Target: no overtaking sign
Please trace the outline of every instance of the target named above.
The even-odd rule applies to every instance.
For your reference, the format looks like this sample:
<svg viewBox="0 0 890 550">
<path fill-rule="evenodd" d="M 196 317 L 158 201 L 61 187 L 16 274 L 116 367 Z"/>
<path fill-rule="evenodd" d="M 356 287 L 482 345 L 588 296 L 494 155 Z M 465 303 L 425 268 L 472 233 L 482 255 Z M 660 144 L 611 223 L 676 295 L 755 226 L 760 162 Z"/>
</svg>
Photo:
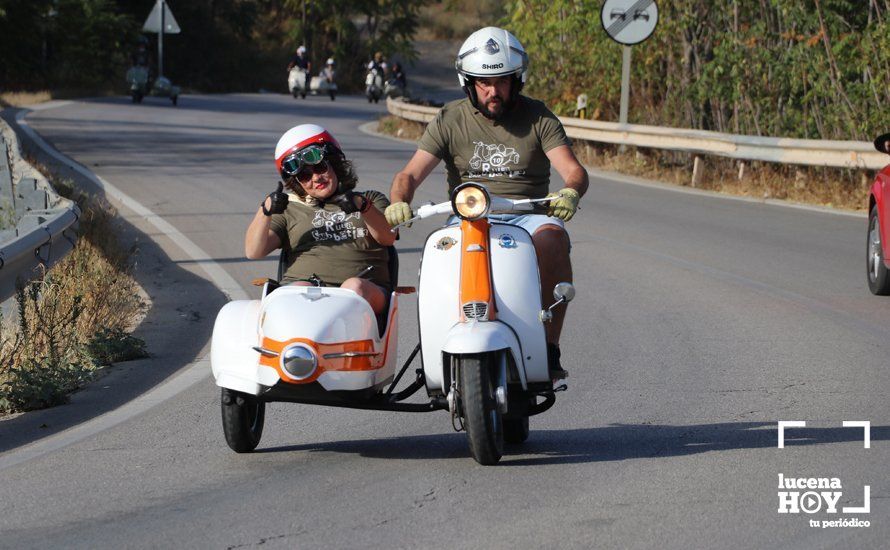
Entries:
<svg viewBox="0 0 890 550">
<path fill-rule="evenodd" d="M 658 19 L 658 11 L 654 0 L 606 0 L 601 11 L 601 20 L 603 27 L 608 35 L 617 42 L 628 46 L 637 44 L 647 39 L 654 32 Z"/>
</svg>

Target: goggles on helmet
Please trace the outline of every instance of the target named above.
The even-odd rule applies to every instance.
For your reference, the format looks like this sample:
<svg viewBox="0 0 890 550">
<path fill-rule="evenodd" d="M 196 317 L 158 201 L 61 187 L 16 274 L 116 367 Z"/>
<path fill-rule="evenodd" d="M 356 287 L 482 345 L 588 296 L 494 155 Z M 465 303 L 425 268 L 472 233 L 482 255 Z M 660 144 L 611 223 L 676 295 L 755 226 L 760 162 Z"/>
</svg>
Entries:
<svg viewBox="0 0 890 550">
<path fill-rule="evenodd" d="M 319 165 L 324 162 L 323 171 L 320 165 L 317 174 L 327 170 L 327 163 L 325 157 L 327 152 L 326 148 L 313 145 L 311 145 L 290 155 L 283 160 L 281 166 L 282 173 L 287 176 L 304 175 L 305 171 L 302 168 Z M 313 167 L 312 172 L 316 171 Z"/>
</svg>

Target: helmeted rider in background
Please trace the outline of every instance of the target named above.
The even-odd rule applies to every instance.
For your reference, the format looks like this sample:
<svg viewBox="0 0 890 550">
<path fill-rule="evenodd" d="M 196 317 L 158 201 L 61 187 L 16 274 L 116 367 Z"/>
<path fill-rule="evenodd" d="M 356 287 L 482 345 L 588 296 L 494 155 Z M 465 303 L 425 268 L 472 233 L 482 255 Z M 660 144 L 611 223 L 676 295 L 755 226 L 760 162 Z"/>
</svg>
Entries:
<svg viewBox="0 0 890 550">
<path fill-rule="evenodd" d="M 307 93 L 310 89 L 311 75 L 311 63 L 307 55 L 307 51 L 305 46 L 301 45 L 296 50 L 295 54 L 291 59 L 287 67 L 288 72 L 295 67 L 302 69 L 305 73 L 304 89 Z"/>
<path fill-rule="evenodd" d="M 245 254 L 250 259 L 261 259 L 279 247 L 287 250 L 287 266 L 282 282 L 307 286 L 317 281 L 325 286 L 340 286 L 354 291 L 368 301 L 376 314 L 384 312 L 392 289 L 389 273 L 389 252 L 387 248 L 395 239 L 382 212 L 389 203 L 384 194 L 376 191 L 354 192 L 357 180 L 352 164 L 344 155 L 338 142 L 326 129 L 313 124 L 303 124 L 290 129 L 280 138 L 275 151 L 275 164 L 283 182 L 264 199 L 249 226 L 245 238 Z"/>
<path fill-rule="evenodd" d="M 555 197 L 547 206 L 542 206 L 532 215 L 502 215 L 501 220 L 521 226 L 531 234 L 538 258 L 543 304 L 549 303 L 551 291 L 558 282 L 573 280 L 569 255 L 570 241 L 564 225 L 576 212 L 580 198 L 588 189 L 588 174 L 576 159 L 562 124 L 542 102 L 520 95 L 528 68 L 528 58 L 520 42 L 508 31 L 495 27 L 486 27 L 470 35 L 460 48 L 456 61 L 459 80 L 468 98 L 447 103 L 426 129 L 411 160 L 392 180 L 391 204 L 385 211 L 387 221 L 394 226 L 412 218 L 410 203 L 416 189 L 441 160 L 445 160 L 449 190 L 466 181 L 484 182 L 492 194 L 513 198 L 532 198 Z M 551 378 L 564 378 L 567 374 L 560 364 L 559 340 L 566 308 L 557 308 L 550 323 L 545 326 Z M 551 164 L 566 184 L 560 191 L 548 195 Z"/>
<path fill-rule="evenodd" d="M 329 83 L 334 83 L 335 79 L 335 62 L 333 58 L 329 58 L 326 60 L 325 67 L 321 71 L 319 75 L 321 77 Z"/>
<path fill-rule="evenodd" d="M 367 65 L 367 69 L 369 72 L 377 68 L 379 76 L 383 79 L 385 79 L 385 75 L 388 67 L 384 56 L 382 52 L 378 51 L 374 55 L 371 61 Z"/>
</svg>

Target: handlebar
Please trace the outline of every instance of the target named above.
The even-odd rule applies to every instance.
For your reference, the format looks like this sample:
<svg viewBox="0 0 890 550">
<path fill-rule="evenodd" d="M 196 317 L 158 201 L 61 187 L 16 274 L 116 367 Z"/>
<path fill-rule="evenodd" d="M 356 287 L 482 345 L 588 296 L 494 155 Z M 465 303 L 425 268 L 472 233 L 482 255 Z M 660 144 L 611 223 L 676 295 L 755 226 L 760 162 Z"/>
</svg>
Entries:
<svg viewBox="0 0 890 550">
<path fill-rule="evenodd" d="M 532 203 L 548 202 L 554 199 L 554 197 L 548 197 L 536 199 L 512 199 L 493 196 L 491 199 L 490 211 L 503 212 L 532 211 Z M 418 207 L 413 218 L 392 227 L 390 231 L 394 233 L 399 228 L 403 226 L 409 225 L 416 221 L 441 214 L 454 214 L 453 207 L 451 201 L 446 201 L 438 204 L 429 203 Z"/>
</svg>

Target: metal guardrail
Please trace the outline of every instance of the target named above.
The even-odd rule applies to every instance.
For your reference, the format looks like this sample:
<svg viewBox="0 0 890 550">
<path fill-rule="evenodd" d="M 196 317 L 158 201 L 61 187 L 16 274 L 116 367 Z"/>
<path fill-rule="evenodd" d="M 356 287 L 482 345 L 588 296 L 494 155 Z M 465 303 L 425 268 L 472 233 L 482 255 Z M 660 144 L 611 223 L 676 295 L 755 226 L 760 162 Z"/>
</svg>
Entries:
<svg viewBox="0 0 890 550">
<path fill-rule="evenodd" d="M 80 210 L 73 202 L 58 195 L 43 175 L 24 161 L 14 132 L 4 121 L 0 120 L 0 303 L 14 295 L 17 284 L 39 276 L 41 268 L 47 269 L 67 254 L 73 247 L 77 238 L 76 231 Z"/>
<path fill-rule="evenodd" d="M 681 151 L 739 159 L 802 165 L 866 169 L 880 169 L 887 165 L 887 155 L 876 151 L 870 142 L 797 139 L 736 135 L 705 131 L 597 121 L 566 117 L 559 117 L 569 137 L 588 141 Z M 400 100 L 387 99 L 387 108 L 392 115 L 428 124 L 436 115 L 438 108 L 411 104 Z"/>
</svg>

